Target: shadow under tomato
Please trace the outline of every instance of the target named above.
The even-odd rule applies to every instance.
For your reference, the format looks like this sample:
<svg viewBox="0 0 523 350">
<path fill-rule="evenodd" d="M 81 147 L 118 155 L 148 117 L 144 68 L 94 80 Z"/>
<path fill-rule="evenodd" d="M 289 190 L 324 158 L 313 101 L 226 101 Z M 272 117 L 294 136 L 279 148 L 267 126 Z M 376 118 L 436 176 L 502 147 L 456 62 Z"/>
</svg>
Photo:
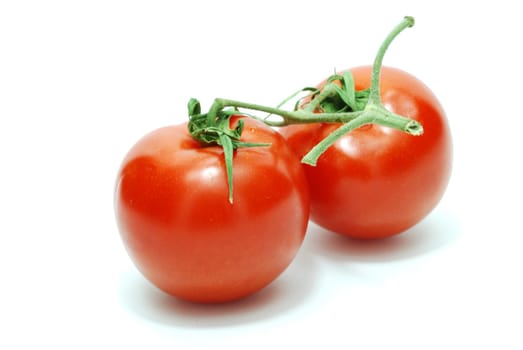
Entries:
<svg viewBox="0 0 523 350">
<path fill-rule="evenodd" d="M 292 264 L 271 284 L 257 293 L 241 300 L 220 304 L 199 304 L 178 299 L 162 292 L 147 281 L 135 270 L 130 271 L 122 276 L 120 287 L 120 299 L 125 308 L 150 321 L 166 325 L 190 327 L 212 327 L 227 326 L 257 321 L 273 317 L 290 310 L 302 304 L 312 290 L 315 283 L 315 268 L 310 254 L 298 254 Z"/>
<path fill-rule="evenodd" d="M 314 241 L 311 245 L 313 253 L 319 255 L 325 259 L 336 261 L 357 262 L 382 262 L 403 260 L 431 253 L 452 243 L 459 235 L 461 230 L 458 220 L 449 213 L 441 211 L 436 211 L 408 231 L 386 239 L 376 240 L 361 240 L 353 239 L 327 231 L 316 225 L 311 225 L 309 232 L 309 239 Z"/>
</svg>

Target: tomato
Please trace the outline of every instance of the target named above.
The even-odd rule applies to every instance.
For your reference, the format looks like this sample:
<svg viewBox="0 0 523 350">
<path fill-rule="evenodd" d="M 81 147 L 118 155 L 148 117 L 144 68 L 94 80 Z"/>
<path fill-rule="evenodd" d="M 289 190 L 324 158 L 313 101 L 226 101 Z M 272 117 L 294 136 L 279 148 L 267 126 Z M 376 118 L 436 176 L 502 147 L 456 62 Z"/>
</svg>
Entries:
<svg viewBox="0 0 523 350">
<path fill-rule="evenodd" d="M 115 193 L 115 211 L 121 237 L 130 256 L 143 275 L 161 290 L 180 298 L 197 302 L 223 302 L 241 298 L 260 290 L 279 276 L 293 260 L 304 238 L 309 219 L 309 201 L 307 183 L 301 164 L 280 134 L 259 122 L 249 118 L 243 118 L 246 123 L 240 141 L 270 143 L 270 146 L 237 149 L 234 154 L 233 180 L 234 184 L 234 204 L 228 201 L 228 189 L 223 150 L 220 146 L 204 147 L 190 136 L 186 124 L 161 128 L 146 135 L 133 146 L 124 159 L 117 177 Z M 230 126 L 237 125 L 239 117 L 234 116 Z"/>
<path fill-rule="evenodd" d="M 403 232 L 420 221 L 435 207 L 442 197 L 450 178 L 452 159 L 452 147 L 451 134 L 444 110 L 433 93 L 419 80 L 406 72 L 388 67 L 382 67 L 380 95 L 385 108 L 392 112 L 419 121 L 425 132 L 420 136 L 412 136 L 397 130 L 375 124 L 365 125 L 343 136 L 320 157 L 316 166 L 304 165 L 310 189 L 311 203 L 311 219 L 319 225 L 331 231 L 356 238 L 367 239 L 383 238 Z M 300 158 L 341 124 L 290 125 L 279 130 Z M 352 68 L 356 91 L 370 87 L 371 66 Z"/>
</svg>

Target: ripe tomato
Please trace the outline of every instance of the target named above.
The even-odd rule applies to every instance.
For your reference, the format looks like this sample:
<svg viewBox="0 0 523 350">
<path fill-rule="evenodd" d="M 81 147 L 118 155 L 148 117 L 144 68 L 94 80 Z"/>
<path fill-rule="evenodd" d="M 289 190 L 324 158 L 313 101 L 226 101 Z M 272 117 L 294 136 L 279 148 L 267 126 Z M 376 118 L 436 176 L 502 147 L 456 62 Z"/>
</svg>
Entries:
<svg viewBox="0 0 523 350">
<path fill-rule="evenodd" d="M 366 125 L 342 137 L 320 157 L 316 167 L 304 165 L 310 186 L 311 206 L 311 219 L 326 229 L 355 238 L 370 239 L 387 237 L 401 232 L 416 224 L 434 208 L 444 193 L 451 173 L 452 153 L 451 135 L 444 110 L 432 92 L 419 80 L 406 72 L 384 66 L 381 71 L 381 96 L 383 105 L 392 112 L 419 121 L 425 130 L 422 136 L 412 136 L 390 128 L 376 125 Z M 291 125 L 280 130 L 300 158 L 316 144 L 339 126 L 339 124 L 312 124 L 308 125 Z M 365 66 L 352 69 L 356 90 L 369 88 L 372 67 Z"/>
<path fill-rule="evenodd" d="M 220 146 L 203 147 L 189 135 L 186 124 L 161 128 L 148 134 L 133 146 L 126 156 L 118 174 L 115 193 L 115 211 L 120 232 L 125 246 L 133 261 L 146 278 L 162 290 L 180 298 L 198 302 L 220 302 L 234 300 L 256 292 L 274 280 L 293 260 L 304 238 L 309 218 L 309 201 L 307 183 L 301 164 L 280 134 L 259 122 L 249 118 L 244 118 L 245 124 L 241 141 L 270 143 L 270 146 L 237 149 L 234 154 L 234 204 L 230 203 L 223 152 Z M 239 117 L 234 117 L 230 125 L 235 126 Z"/>
</svg>

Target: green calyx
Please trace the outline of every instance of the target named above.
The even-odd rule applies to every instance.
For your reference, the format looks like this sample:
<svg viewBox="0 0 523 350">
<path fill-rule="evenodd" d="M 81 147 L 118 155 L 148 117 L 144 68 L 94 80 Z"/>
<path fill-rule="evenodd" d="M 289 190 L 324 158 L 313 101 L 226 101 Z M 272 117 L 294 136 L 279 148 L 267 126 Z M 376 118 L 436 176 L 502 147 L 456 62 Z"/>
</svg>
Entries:
<svg viewBox="0 0 523 350">
<path fill-rule="evenodd" d="M 320 89 L 315 89 L 307 98 L 311 100 L 305 104 L 303 109 L 309 112 L 336 113 L 353 112 L 363 110 L 368 100 L 370 89 L 360 90 L 356 91 L 353 77 L 351 72 L 347 71 L 342 74 L 334 74 L 328 78 L 324 87 Z"/>
<path fill-rule="evenodd" d="M 239 112 L 232 110 L 220 110 L 214 115 L 202 114 L 200 103 L 197 99 L 191 98 L 188 104 L 189 119 L 188 128 L 192 137 L 203 145 L 209 146 L 218 145 L 223 148 L 224 154 L 229 192 L 229 202 L 233 204 L 233 158 L 234 150 L 241 147 L 248 147 L 271 146 L 267 143 L 249 143 L 240 141 L 244 125 L 244 121 L 240 119 L 236 127 L 231 129 L 230 124 L 230 118 Z"/>
<path fill-rule="evenodd" d="M 191 99 L 188 104 L 189 114 L 189 131 L 193 138 L 205 146 L 219 145 L 223 148 L 227 174 L 227 179 L 229 190 L 229 202 L 233 204 L 233 183 L 232 176 L 234 151 L 241 147 L 251 147 L 270 146 L 264 143 L 246 143 L 241 141 L 241 136 L 244 124 L 241 118 L 235 128 L 230 128 L 230 119 L 232 115 L 239 114 L 248 116 L 261 121 L 267 125 L 280 127 L 293 124 L 328 123 L 341 123 L 342 125 L 311 149 L 302 159 L 302 163 L 315 166 L 319 157 L 334 143 L 344 135 L 359 127 L 369 124 L 376 124 L 396 129 L 411 135 L 417 136 L 423 134 L 423 127 L 419 122 L 390 112 L 382 105 L 380 95 L 380 74 L 384 55 L 394 38 L 405 29 L 414 25 L 414 19 L 407 16 L 393 29 L 383 42 L 378 51 L 373 64 L 370 88 L 363 90 L 356 90 L 352 73 L 335 74 L 328 78 L 323 88 L 315 88 L 307 87 L 293 94 L 276 107 L 270 107 L 227 99 L 216 98 L 208 113 L 202 114 L 200 104 L 197 99 Z M 307 91 L 307 96 L 296 101 L 293 111 L 280 108 L 299 94 Z M 240 112 L 239 108 L 266 113 L 269 115 L 262 118 L 257 116 Z M 267 117 L 271 115 L 277 115 L 282 119 L 276 122 Z"/>
</svg>

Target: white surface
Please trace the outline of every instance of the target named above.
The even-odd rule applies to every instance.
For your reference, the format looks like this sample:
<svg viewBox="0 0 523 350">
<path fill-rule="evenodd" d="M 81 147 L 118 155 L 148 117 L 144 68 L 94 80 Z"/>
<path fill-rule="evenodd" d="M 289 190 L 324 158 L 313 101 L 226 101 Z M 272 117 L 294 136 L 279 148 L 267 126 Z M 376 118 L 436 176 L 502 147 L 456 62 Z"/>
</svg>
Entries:
<svg viewBox="0 0 523 350">
<path fill-rule="evenodd" d="M 85 348 L 199 349 L 206 348 L 244 349 L 310 345 L 315 348 L 400 349 L 519 349 L 523 348 L 522 225 L 523 172 L 519 166 L 523 147 L 521 102 L 522 54 L 519 36 L 523 30 L 516 1 L 476 2 L 367 1 L 273 2 L 226 1 L 4 1 L 0 3 L 0 277 L 0 349 Z M 452 181 L 444 200 L 424 222 L 398 238 L 373 244 L 349 242 L 312 226 L 298 257 L 280 279 L 256 296 L 234 304 L 210 307 L 183 303 L 163 295 L 142 279 L 125 253 L 114 223 L 112 200 L 114 180 L 122 156 L 140 136 L 158 127 L 184 120 L 188 98 L 199 97 L 205 109 L 218 96 L 273 105 L 298 88 L 317 83 L 336 69 L 370 63 L 383 37 L 405 15 L 414 15 L 418 24 L 397 37 L 384 61 L 419 76 L 438 95 L 449 116 L 455 143 L 455 163 Z"/>
</svg>

